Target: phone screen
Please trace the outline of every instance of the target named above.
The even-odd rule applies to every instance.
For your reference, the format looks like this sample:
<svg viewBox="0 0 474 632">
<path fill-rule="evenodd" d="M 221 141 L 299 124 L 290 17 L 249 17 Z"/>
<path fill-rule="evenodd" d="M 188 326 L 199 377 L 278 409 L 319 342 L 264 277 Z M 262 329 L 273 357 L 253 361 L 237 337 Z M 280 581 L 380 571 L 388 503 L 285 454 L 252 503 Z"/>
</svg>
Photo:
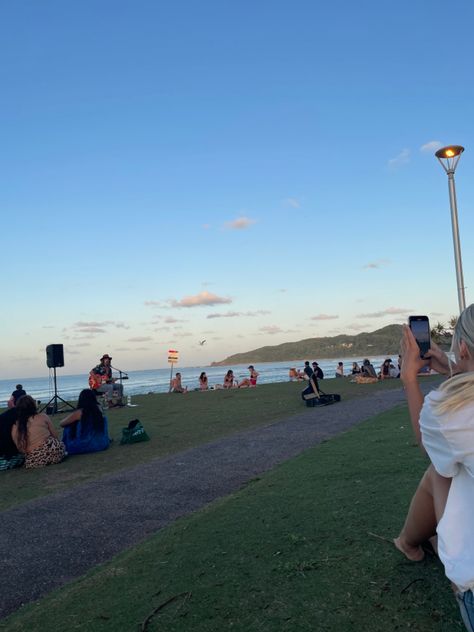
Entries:
<svg viewBox="0 0 474 632">
<path fill-rule="evenodd" d="M 420 354 L 422 358 L 430 348 L 430 330 L 429 321 L 426 316 L 422 317 L 410 317 L 409 321 L 409 325 L 412 332 L 420 348 Z"/>
</svg>

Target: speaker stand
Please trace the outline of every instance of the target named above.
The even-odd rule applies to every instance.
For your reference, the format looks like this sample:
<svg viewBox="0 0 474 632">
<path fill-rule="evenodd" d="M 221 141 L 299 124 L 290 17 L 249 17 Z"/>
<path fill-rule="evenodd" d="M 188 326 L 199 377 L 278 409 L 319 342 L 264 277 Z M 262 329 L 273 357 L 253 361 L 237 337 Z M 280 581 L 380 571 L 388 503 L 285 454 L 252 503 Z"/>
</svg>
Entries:
<svg viewBox="0 0 474 632">
<path fill-rule="evenodd" d="M 43 412 L 46 408 L 52 407 L 52 415 L 59 413 L 57 412 L 62 412 L 63 409 L 58 408 L 58 401 L 62 402 L 66 406 L 74 410 L 76 409 L 61 397 L 58 395 L 57 384 L 56 367 L 53 368 L 54 378 L 54 394 L 52 398 L 41 408 L 39 412 Z"/>
</svg>

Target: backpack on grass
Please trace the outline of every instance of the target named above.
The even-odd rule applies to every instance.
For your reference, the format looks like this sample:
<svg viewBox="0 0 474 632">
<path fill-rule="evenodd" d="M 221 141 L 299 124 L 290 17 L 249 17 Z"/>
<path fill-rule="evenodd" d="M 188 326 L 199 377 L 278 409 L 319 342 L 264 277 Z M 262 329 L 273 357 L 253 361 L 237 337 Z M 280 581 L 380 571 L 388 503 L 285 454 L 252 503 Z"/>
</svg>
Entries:
<svg viewBox="0 0 474 632">
<path fill-rule="evenodd" d="M 150 440 L 150 438 L 146 432 L 139 419 L 135 419 L 129 422 L 128 426 L 122 429 L 122 437 L 120 443 L 122 445 L 128 444 L 132 444 Z"/>
</svg>

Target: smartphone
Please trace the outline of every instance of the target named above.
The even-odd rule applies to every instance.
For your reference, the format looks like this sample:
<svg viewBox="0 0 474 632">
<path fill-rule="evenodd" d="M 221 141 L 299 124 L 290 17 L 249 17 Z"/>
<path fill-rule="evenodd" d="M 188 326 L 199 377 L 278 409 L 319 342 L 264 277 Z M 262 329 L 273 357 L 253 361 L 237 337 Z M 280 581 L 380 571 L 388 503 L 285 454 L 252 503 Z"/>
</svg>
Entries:
<svg viewBox="0 0 474 632">
<path fill-rule="evenodd" d="M 425 354 L 430 348 L 430 326 L 428 316 L 419 315 L 421 316 L 409 316 L 408 323 L 413 334 L 420 349 L 420 357 L 424 358 Z"/>
</svg>

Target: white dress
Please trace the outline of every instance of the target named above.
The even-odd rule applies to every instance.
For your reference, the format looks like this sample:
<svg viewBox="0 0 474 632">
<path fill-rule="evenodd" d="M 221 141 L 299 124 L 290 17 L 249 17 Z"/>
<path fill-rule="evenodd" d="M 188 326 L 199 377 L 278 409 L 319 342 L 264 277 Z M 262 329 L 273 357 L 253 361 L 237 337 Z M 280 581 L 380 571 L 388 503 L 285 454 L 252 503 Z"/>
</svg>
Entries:
<svg viewBox="0 0 474 632">
<path fill-rule="evenodd" d="M 474 404 L 468 405 L 453 413 L 449 412 L 442 415 L 437 414 L 433 408 L 433 404 L 442 398 L 440 391 L 433 391 L 426 397 L 420 416 L 420 425 L 423 444 L 436 471 L 442 476 L 452 478 L 452 481 L 444 513 L 438 525 L 438 554 L 445 568 L 446 576 L 463 592 L 474 588 Z"/>
</svg>

